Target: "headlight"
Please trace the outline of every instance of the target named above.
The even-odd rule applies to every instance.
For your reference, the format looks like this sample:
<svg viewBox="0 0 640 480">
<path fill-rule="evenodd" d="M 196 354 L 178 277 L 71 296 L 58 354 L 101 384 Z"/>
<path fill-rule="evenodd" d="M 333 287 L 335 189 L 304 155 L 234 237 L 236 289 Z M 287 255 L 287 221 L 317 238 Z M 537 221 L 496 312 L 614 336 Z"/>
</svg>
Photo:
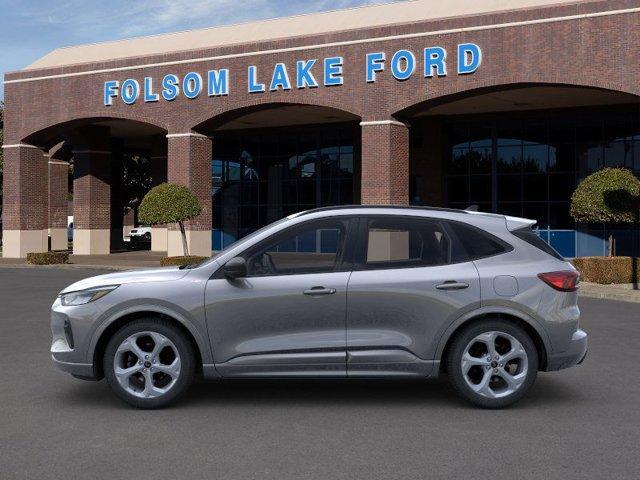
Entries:
<svg viewBox="0 0 640 480">
<path fill-rule="evenodd" d="M 118 285 L 99 287 L 84 290 L 60 294 L 61 302 L 63 306 L 72 306 L 83 305 L 99 299 L 103 297 L 118 287 Z"/>
</svg>

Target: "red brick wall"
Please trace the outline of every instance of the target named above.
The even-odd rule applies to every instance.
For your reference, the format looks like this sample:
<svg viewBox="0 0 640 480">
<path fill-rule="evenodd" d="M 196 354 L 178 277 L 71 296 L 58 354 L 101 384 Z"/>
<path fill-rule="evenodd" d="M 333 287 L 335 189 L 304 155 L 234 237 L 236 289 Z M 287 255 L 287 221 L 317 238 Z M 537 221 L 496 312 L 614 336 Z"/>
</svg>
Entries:
<svg viewBox="0 0 640 480">
<path fill-rule="evenodd" d="M 212 143 L 209 138 L 201 136 L 182 136 L 168 138 L 168 182 L 187 186 L 191 189 L 198 199 L 203 210 L 200 216 L 193 220 L 186 223 L 185 228 L 189 230 L 211 230 L 212 221 L 211 180 L 211 161 Z M 170 229 L 177 229 L 177 225 L 170 225 Z"/>
<path fill-rule="evenodd" d="M 3 201 L 3 230 L 43 230 L 47 228 L 48 218 L 47 206 L 48 188 L 48 159 L 41 150 L 34 148 L 21 147 L 4 149 L 4 168 L 3 172 L 4 178 Z"/>
<path fill-rule="evenodd" d="M 48 165 L 49 177 L 49 187 L 48 191 L 49 205 L 49 227 L 54 228 L 67 228 L 67 208 L 68 176 L 69 166 L 66 162 L 62 162 L 51 158 Z"/>
<path fill-rule="evenodd" d="M 361 188 L 361 203 L 370 205 L 381 204 L 392 204 L 396 205 L 409 204 L 409 131 L 408 126 L 390 123 L 379 125 L 362 125 L 362 165 Z"/>
<path fill-rule="evenodd" d="M 474 89 L 516 83 L 555 83 L 599 87 L 638 94 L 640 67 L 633 54 L 640 42 L 640 13 L 631 13 L 571 20 L 383 41 L 319 48 L 307 51 L 286 52 L 175 65 L 20 83 L 6 84 L 5 139 L 12 144 L 40 132 L 37 139 L 46 139 L 42 130 L 62 122 L 104 116 L 145 121 L 173 132 L 186 132 L 213 117 L 243 107 L 278 102 L 325 105 L 351 112 L 367 120 L 382 120 L 417 103 L 440 98 Z M 423 22 L 300 38 L 170 54 L 158 57 L 134 58 L 102 63 L 10 73 L 5 76 L 7 80 L 39 76 L 223 55 L 278 48 L 289 48 L 306 45 L 497 24 L 639 6 L 636 1 L 612 0 L 485 15 Z M 230 96 L 213 98 L 203 95 L 191 101 L 182 95 L 172 102 L 141 103 L 128 107 L 118 98 L 111 107 L 103 106 L 103 81 L 114 79 L 153 77 L 157 86 L 164 74 L 175 73 L 180 77 L 193 70 L 203 73 L 212 68 L 230 68 Z M 296 60 L 341 55 L 345 58 L 344 86 L 249 94 L 246 90 L 248 65 L 257 65 L 265 81 L 276 62 L 284 62 L 293 74 Z M 449 54 L 448 77 L 425 79 L 418 70 L 411 79 L 401 82 L 394 79 L 388 69 L 380 74 L 376 83 L 365 82 L 365 53 L 375 51 L 386 51 L 388 59 L 399 48 L 410 48 L 420 60 L 422 48 L 435 45 L 445 46 Z M 483 64 L 475 74 L 458 76 L 455 70 L 456 45 L 462 42 L 476 42 L 483 50 Z"/>
<path fill-rule="evenodd" d="M 110 189 L 111 175 L 110 152 L 75 151 L 74 156 L 74 229 L 109 229 L 111 225 L 111 193 Z"/>
</svg>

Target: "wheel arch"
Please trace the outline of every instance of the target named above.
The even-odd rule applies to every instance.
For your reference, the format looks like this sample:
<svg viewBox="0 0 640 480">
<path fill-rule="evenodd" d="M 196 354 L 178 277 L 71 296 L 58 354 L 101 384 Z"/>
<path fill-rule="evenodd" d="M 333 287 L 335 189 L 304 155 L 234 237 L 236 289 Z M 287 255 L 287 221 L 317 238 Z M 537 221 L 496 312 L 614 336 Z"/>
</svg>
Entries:
<svg viewBox="0 0 640 480">
<path fill-rule="evenodd" d="M 497 319 L 506 320 L 520 326 L 530 337 L 534 343 L 538 354 L 539 362 L 539 370 L 545 371 L 547 367 L 548 353 L 550 349 L 548 340 L 543 330 L 535 321 L 520 313 L 509 310 L 489 310 L 480 312 L 474 312 L 470 315 L 462 318 L 452 324 L 443 335 L 439 343 L 436 354 L 436 358 L 440 361 L 440 371 L 444 373 L 446 356 L 454 339 L 459 332 L 470 325 L 488 319 Z"/>
<path fill-rule="evenodd" d="M 95 336 L 92 349 L 93 353 L 92 360 L 95 378 L 100 379 L 104 377 L 103 366 L 103 359 L 108 342 L 119 329 L 133 321 L 145 318 L 156 318 L 165 320 L 170 322 L 177 327 L 184 333 L 191 343 L 194 349 L 196 356 L 196 363 L 199 370 L 201 370 L 203 364 L 207 362 L 209 354 L 208 346 L 197 332 L 193 326 L 173 313 L 158 309 L 150 308 L 140 308 L 140 309 L 123 312 L 119 315 L 110 319 L 100 330 Z"/>
</svg>

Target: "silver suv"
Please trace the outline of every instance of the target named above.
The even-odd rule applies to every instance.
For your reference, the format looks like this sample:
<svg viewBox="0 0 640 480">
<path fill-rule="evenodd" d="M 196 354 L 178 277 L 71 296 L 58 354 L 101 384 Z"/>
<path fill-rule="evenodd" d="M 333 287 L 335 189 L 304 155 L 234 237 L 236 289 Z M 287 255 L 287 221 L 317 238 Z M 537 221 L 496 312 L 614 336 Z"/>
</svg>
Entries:
<svg viewBox="0 0 640 480">
<path fill-rule="evenodd" d="M 581 363 L 587 352 L 587 334 L 580 329 L 577 302 L 578 275 L 574 268 L 534 234 L 532 220 L 455 210 L 402 207 L 353 207 L 324 208 L 292 215 L 251 234 L 199 266 L 114 273 L 81 280 L 62 291 L 52 307 L 52 357 L 57 367 L 81 379 L 106 379 L 117 396 L 137 408 L 162 407 L 181 397 L 198 374 L 206 378 L 305 377 L 342 378 L 427 378 L 446 373 L 457 393 L 481 408 L 501 408 L 522 398 L 534 382 L 538 371 L 556 371 Z"/>
</svg>

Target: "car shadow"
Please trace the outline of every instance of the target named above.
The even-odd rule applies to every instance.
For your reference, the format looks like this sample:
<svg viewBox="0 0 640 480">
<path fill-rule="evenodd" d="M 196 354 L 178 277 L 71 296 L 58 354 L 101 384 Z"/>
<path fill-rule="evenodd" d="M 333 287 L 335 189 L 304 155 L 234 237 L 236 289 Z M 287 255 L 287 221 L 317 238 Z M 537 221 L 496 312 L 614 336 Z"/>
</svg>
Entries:
<svg viewBox="0 0 640 480">
<path fill-rule="evenodd" d="M 227 408 L 238 408 L 260 405 L 286 408 L 295 406 L 353 408 L 381 405 L 462 409 L 476 408 L 460 398 L 449 385 L 445 378 L 424 380 L 408 380 L 382 379 L 378 380 L 278 379 L 198 380 L 181 401 L 170 408 L 174 410 L 208 407 Z M 572 387 L 570 382 L 543 374 L 539 376 L 537 382 L 527 396 L 511 408 L 521 409 L 573 405 L 585 400 L 582 391 Z M 67 407 L 77 407 L 128 408 L 110 390 L 105 381 L 76 383 L 69 388 L 62 388 L 57 391 L 57 400 Z"/>
</svg>

